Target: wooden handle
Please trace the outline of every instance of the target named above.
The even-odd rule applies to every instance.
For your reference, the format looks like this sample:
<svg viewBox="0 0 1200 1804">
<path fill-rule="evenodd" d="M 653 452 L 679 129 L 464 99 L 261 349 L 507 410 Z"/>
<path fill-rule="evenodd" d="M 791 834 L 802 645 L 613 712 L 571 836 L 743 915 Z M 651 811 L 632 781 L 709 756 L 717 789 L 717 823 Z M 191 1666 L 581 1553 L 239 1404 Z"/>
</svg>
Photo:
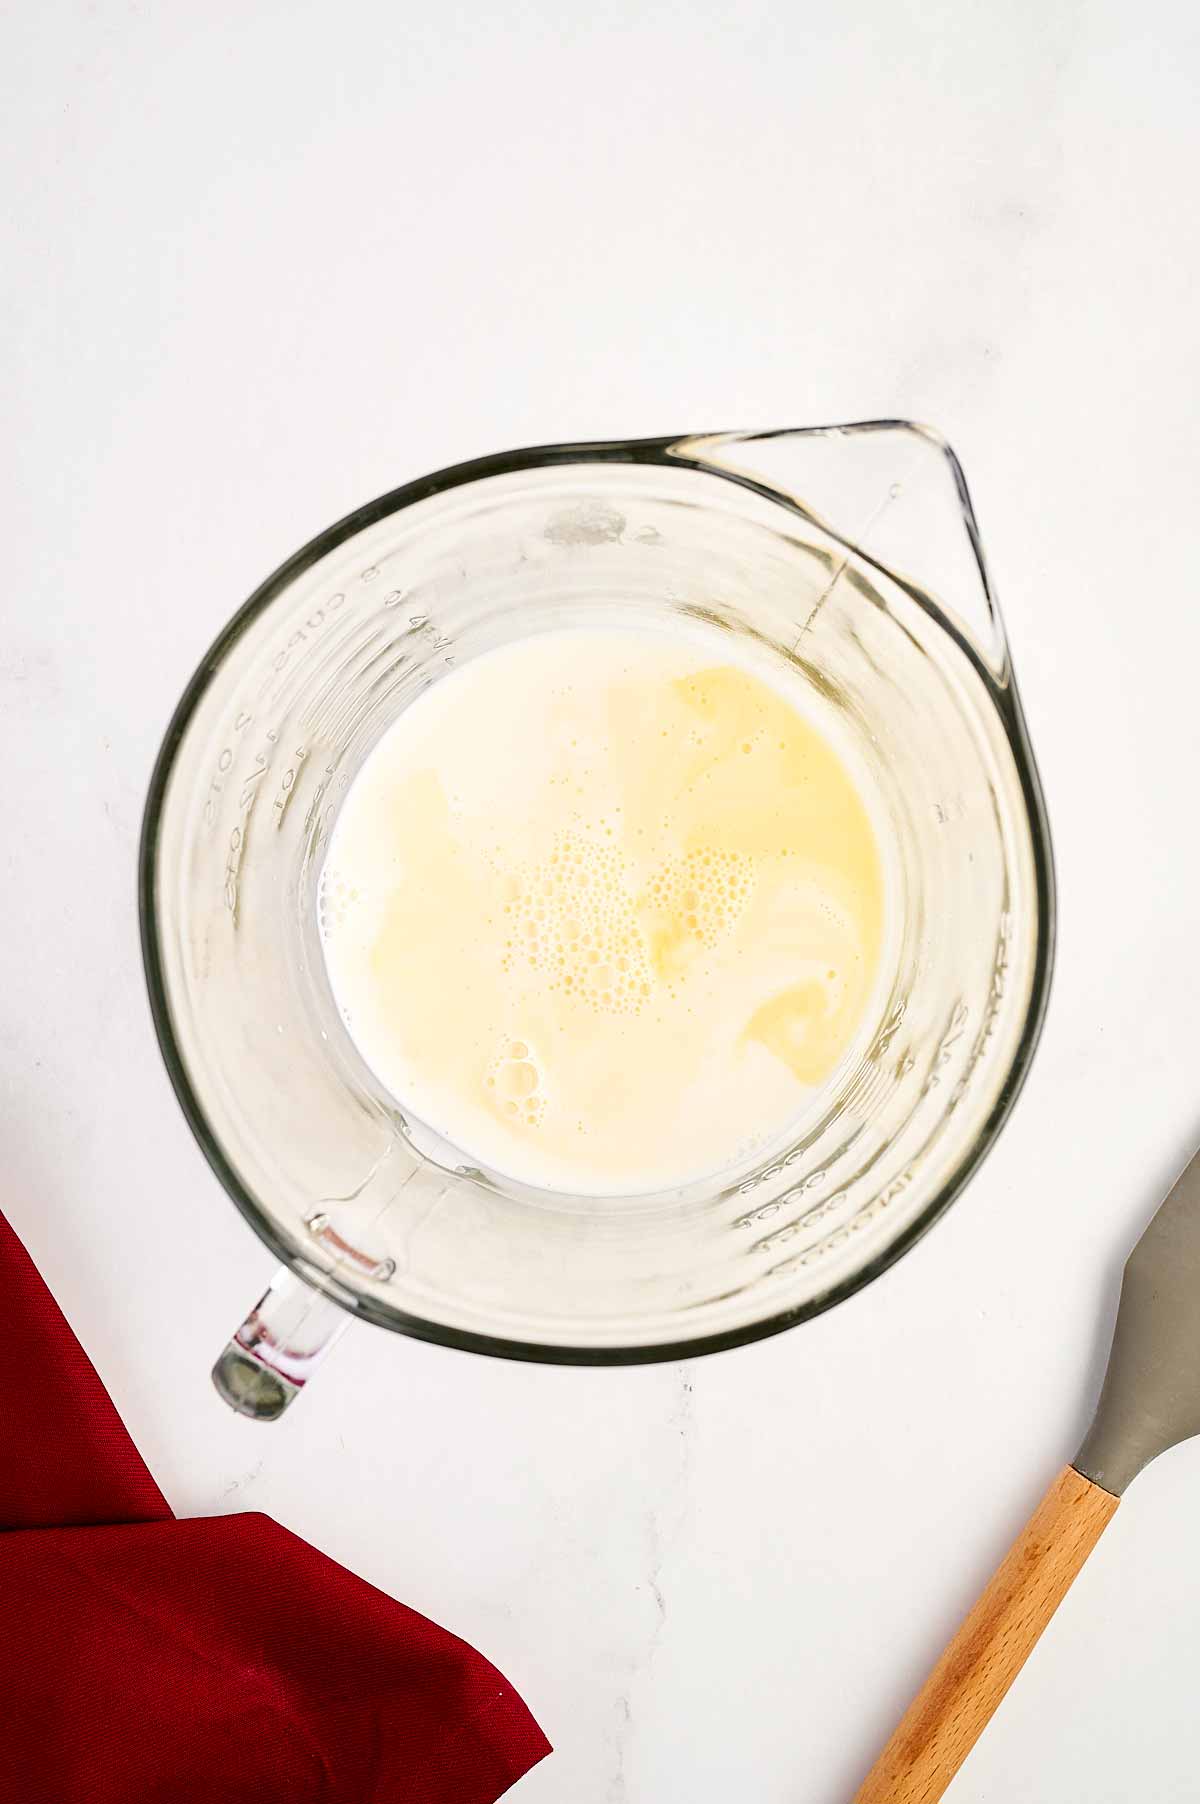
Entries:
<svg viewBox="0 0 1200 1804">
<path fill-rule="evenodd" d="M 855 1799 L 855 1804 L 932 1804 L 941 1797 L 999 1705 L 1117 1508 L 1118 1499 L 1067 1466 L 1056 1479 L 914 1700 Z"/>
</svg>

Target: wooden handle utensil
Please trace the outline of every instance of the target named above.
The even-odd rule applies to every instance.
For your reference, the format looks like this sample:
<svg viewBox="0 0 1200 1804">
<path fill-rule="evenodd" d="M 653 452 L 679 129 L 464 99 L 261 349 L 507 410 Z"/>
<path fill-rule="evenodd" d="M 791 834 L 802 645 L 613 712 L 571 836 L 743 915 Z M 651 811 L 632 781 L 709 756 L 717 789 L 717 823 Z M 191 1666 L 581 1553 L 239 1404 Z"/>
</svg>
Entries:
<svg viewBox="0 0 1200 1804">
<path fill-rule="evenodd" d="M 932 1804 L 941 1797 L 1005 1695 L 1117 1507 L 1119 1500 L 1068 1465 L 1057 1477 L 904 1716 L 856 1798 L 855 1804 Z"/>
<path fill-rule="evenodd" d="M 1197 1154 L 1174 1185 L 1127 1260 L 1109 1365 L 1093 1423 L 1073 1463 L 1061 1472 L 921 1689 L 856 1797 L 855 1804 L 931 1804 L 940 1799 L 1012 1683 L 1111 1518 L 1127 1485 L 1157 1454 L 1200 1432 L 1200 1160 Z"/>
</svg>

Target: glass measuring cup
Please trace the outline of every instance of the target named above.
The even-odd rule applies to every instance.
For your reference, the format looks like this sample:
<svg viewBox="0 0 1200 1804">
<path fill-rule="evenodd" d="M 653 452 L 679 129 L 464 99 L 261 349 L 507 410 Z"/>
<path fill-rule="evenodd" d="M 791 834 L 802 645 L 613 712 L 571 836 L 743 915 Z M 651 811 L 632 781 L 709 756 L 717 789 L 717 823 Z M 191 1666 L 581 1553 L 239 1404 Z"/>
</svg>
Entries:
<svg viewBox="0 0 1200 1804">
<path fill-rule="evenodd" d="M 360 509 L 300 550 L 253 595 L 211 648 L 176 709 L 151 782 L 141 846 L 140 899 L 145 966 L 159 1043 L 185 1115 L 226 1192 L 285 1267 L 216 1363 L 215 1383 L 235 1409 L 266 1419 L 283 1412 L 348 1314 L 409 1334 L 486 1353 L 581 1364 L 666 1359 L 741 1343 L 812 1317 L 886 1269 L 950 1204 L 995 1137 L 1027 1072 L 1046 1004 L 1053 942 L 1052 859 L 1040 790 L 963 475 L 949 447 L 925 428 L 888 421 L 835 428 L 543 447 L 481 459 L 414 482 Z M 816 707 L 854 750 L 881 825 L 895 924 L 871 1020 L 806 1116 L 766 1155 L 671 1192 L 600 1200 L 535 1190 L 475 1165 L 385 1093 L 351 1042 L 329 992 L 317 933 L 317 878 L 340 802 L 362 761 L 400 710 L 450 670 L 505 640 L 597 616 L 634 622 L 683 614 L 756 641 L 807 679 Z"/>
</svg>

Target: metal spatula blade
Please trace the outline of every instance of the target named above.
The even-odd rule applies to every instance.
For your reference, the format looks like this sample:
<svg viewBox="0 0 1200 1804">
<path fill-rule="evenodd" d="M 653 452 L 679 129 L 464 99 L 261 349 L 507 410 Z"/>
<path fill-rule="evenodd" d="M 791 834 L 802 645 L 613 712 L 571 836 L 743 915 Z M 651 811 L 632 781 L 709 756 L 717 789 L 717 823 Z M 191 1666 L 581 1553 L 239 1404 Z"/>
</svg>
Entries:
<svg viewBox="0 0 1200 1804">
<path fill-rule="evenodd" d="M 1200 1154 L 1195 1155 L 1146 1228 L 1126 1263 L 1114 1336 L 1105 1380 L 1093 1423 L 1073 1464 L 1078 1472 L 1117 1497 L 1155 1456 L 1200 1432 Z"/>
</svg>

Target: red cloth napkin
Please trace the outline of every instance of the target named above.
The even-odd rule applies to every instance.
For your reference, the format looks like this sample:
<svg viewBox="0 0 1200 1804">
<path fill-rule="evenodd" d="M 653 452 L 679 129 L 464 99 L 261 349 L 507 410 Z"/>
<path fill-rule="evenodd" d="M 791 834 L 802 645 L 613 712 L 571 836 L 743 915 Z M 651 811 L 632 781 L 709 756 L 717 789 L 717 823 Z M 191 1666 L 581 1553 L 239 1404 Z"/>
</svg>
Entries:
<svg viewBox="0 0 1200 1804">
<path fill-rule="evenodd" d="M 100 1381 L 8 1223 L 0 1215 L 0 1531 L 0 1804 L 322 1804 L 491 1804 L 550 1749 L 523 1702 L 498 1671 L 466 1644 L 349 1573 L 261 1513 L 177 1522 L 141 1460 Z"/>
</svg>

